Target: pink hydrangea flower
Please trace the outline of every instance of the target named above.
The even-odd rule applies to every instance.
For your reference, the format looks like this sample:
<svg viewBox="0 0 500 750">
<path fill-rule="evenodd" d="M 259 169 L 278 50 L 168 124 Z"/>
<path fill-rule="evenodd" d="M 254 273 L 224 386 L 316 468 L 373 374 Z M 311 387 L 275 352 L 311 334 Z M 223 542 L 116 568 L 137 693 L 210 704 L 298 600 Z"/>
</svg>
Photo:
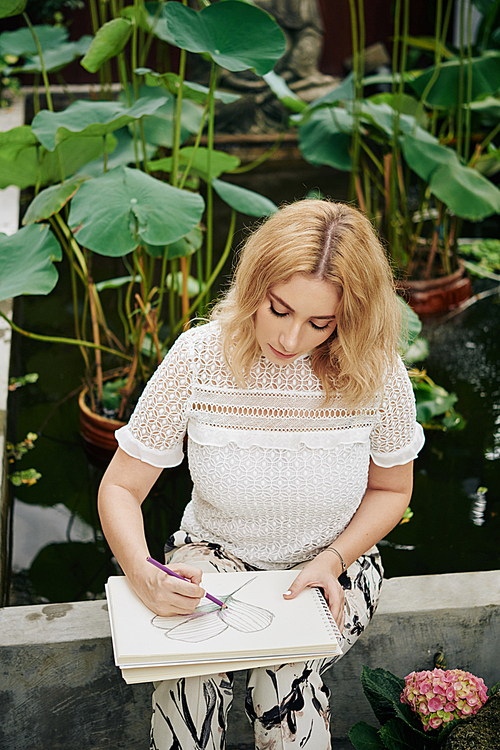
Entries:
<svg viewBox="0 0 500 750">
<path fill-rule="evenodd" d="M 425 731 L 432 729 L 438 729 L 454 719 L 463 718 L 475 714 L 487 699 L 487 689 L 484 681 L 468 672 L 457 669 L 445 671 L 437 668 L 431 671 L 412 672 L 405 679 L 405 687 L 401 695 L 401 702 L 408 704 L 419 717 L 422 722 Z"/>
</svg>

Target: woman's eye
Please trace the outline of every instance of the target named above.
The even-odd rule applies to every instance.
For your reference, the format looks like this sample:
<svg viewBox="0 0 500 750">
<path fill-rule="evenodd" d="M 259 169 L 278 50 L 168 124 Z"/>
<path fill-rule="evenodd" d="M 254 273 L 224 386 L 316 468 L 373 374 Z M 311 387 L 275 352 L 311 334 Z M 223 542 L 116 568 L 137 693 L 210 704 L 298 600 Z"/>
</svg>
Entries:
<svg viewBox="0 0 500 750">
<path fill-rule="evenodd" d="M 284 317 L 289 314 L 287 312 L 281 313 L 276 310 L 271 303 L 270 306 L 270 311 L 275 315 L 278 317 Z"/>
<path fill-rule="evenodd" d="M 310 321 L 311 325 L 314 329 L 319 331 L 324 330 L 327 328 L 328 328 L 329 323 L 323 326 L 319 326 L 315 325 L 312 321 Z"/>
</svg>

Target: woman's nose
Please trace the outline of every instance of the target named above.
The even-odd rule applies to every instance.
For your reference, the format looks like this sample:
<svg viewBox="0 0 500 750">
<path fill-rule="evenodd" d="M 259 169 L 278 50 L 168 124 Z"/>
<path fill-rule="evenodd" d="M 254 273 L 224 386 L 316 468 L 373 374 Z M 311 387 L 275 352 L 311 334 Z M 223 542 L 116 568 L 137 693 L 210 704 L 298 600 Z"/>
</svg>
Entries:
<svg viewBox="0 0 500 750">
<path fill-rule="evenodd" d="M 291 324 L 285 327 L 281 332 L 279 339 L 280 344 L 287 353 L 293 353 L 297 350 L 299 339 L 300 330 L 300 326 Z"/>
</svg>

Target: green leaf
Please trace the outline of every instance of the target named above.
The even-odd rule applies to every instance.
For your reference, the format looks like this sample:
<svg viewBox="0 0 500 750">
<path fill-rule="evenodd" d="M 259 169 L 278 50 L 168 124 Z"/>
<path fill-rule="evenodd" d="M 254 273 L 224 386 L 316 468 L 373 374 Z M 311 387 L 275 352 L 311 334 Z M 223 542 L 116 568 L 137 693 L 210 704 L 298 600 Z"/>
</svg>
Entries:
<svg viewBox="0 0 500 750">
<path fill-rule="evenodd" d="M 43 52 L 43 60 L 45 68 L 47 72 L 56 72 L 77 58 L 85 54 L 90 46 L 93 37 L 89 36 L 85 36 L 74 42 L 68 42 L 60 45 L 56 48 Z M 15 72 L 21 72 L 25 73 L 36 72 L 42 72 L 42 65 L 39 55 L 34 55 L 26 60 L 25 64 L 20 67 L 13 67 L 5 70 L 6 73 Z"/>
<path fill-rule="evenodd" d="M 308 105 L 289 88 L 284 79 L 273 71 L 271 71 L 263 76 L 264 79 L 281 103 L 293 112 L 299 113 L 306 109 Z"/>
<path fill-rule="evenodd" d="M 47 295 L 55 286 L 58 279 L 58 273 L 52 262 L 62 260 L 62 252 L 58 242 L 50 231 L 48 225 L 33 225 L 21 229 L 14 234 L 9 236 L 0 233 L 0 266 L 2 270 L 0 277 L 0 300 L 6 299 L 24 294 L 34 294 Z"/>
<path fill-rule="evenodd" d="M 431 192 L 448 206 L 456 215 L 473 221 L 477 221 L 500 211 L 500 190 L 491 182 L 476 170 L 461 165 L 455 151 L 443 146 L 429 135 L 425 141 L 407 134 L 401 137 L 401 145 L 404 157 L 410 168 L 429 184 Z"/>
<path fill-rule="evenodd" d="M 167 259 L 170 260 L 181 257 L 187 257 L 195 253 L 201 246 L 203 242 L 203 233 L 199 227 L 195 227 L 185 236 L 167 246 L 163 246 L 146 245 L 146 251 L 153 257 L 163 257 L 167 249 Z"/>
<path fill-rule="evenodd" d="M 327 165 L 343 171 L 349 171 L 352 166 L 349 150 L 354 123 L 353 117 L 342 108 L 334 107 L 316 109 L 306 124 L 299 128 L 299 144 L 302 154 L 307 161 L 315 165 Z"/>
<path fill-rule="evenodd" d="M 74 175 L 83 165 L 100 156 L 104 149 L 104 139 L 100 137 L 75 137 L 60 144 L 57 151 L 50 152 L 40 145 L 28 126 L 22 126 L 0 134 L 0 188 L 16 185 L 21 189 L 38 184 L 42 186 L 61 182 L 61 163 L 64 178 Z M 112 135 L 106 135 L 106 150 L 111 153 L 116 145 L 116 141 Z"/>
<path fill-rule="evenodd" d="M 166 280 L 166 285 L 169 290 L 173 290 L 180 296 L 182 296 L 183 290 L 183 276 L 182 272 L 178 272 L 173 275 L 168 273 Z M 204 285 L 202 283 L 201 288 L 198 280 L 188 275 L 187 284 L 188 297 L 191 298 L 199 294 L 203 289 Z"/>
<path fill-rule="evenodd" d="M 120 288 L 134 280 L 134 282 L 139 282 L 141 276 L 137 275 L 133 277 L 129 275 L 128 276 L 118 277 L 102 281 L 95 284 L 95 287 L 98 293 L 99 292 L 109 289 L 115 289 Z"/>
<path fill-rule="evenodd" d="M 0 0 L 0 18 L 3 18 L 12 16 L 17 15 L 23 12 L 26 6 L 27 0 Z"/>
<path fill-rule="evenodd" d="M 441 165 L 432 175 L 429 185 L 432 193 L 441 200 L 459 217 L 473 221 L 478 221 L 494 214 L 500 213 L 500 191 L 498 187 L 474 169 L 462 166 L 458 161 Z"/>
<path fill-rule="evenodd" d="M 165 93 L 165 97 L 170 96 L 167 102 L 159 107 L 153 115 L 144 117 L 143 121 L 145 137 L 147 142 L 168 148 L 171 148 L 173 144 L 173 123 L 175 115 L 175 100 L 169 95 Z M 203 109 L 197 104 L 190 100 L 183 102 L 181 116 L 181 132 L 180 137 L 181 143 L 185 142 L 190 135 L 198 131 L 201 123 Z"/>
<path fill-rule="evenodd" d="M 132 32 L 132 26 L 131 22 L 124 18 L 116 18 L 102 25 L 97 32 L 87 53 L 80 64 L 89 72 L 94 73 L 98 71 L 104 63 L 119 54 L 125 46 Z"/>
<path fill-rule="evenodd" d="M 200 222 L 204 207 L 204 201 L 200 195 L 172 187 L 136 169 L 120 167 L 84 183 L 72 200 L 69 221 L 70 226 L 78 230 L 77 238 L 81 244 L 102 255 L 114 257 L 122 256 L 135 249 L 138 244 L 165 245 L 174 242 L 190 232 Z"/>
<path fill-rule="evenodd" d="M 161 74 L 149 68 L 137 68 L 134 72 L 139 75 L 144 75 L 146 84 L 151 87 L 163 86 L 170 93 L 176 97 L 180 84 L 180 78 L 177 74 L 170 72 Z M 205 104 L 208 98 L 209 88 L 200 84 L 188 81 L 184 81 L 182 87 L 183 99 L 188 99 L 196 102 L 200 104 Z M 231 103 L 239 100 L 241 96 L 227 92 L 216 90 L 214 92 L 214 98 L 225 103 Z"/>
<path fill-rule="evenodd" d="M 135 152 L 133 139 L 127 127 L 114 131 L 114 136 L 107 136 L 107 139 L 115 138 L 117 143 L 116 148 L 109 150 L 107 161 L 107 171 L 123 165 L 135 164 Z M 104 156 L 98 158 L 90 161 L 78 170 L 77 176 L 84 177 L 97 177 L 104 173 Z M 147 158 L 152 158 L 158 149 L 155 145 L 147 143 L 146 148 Z M 142 145 L 138 148 L 141 161 L 143 156 Z M 71 144 L 74 141 L 70 140 L 65 142 L 61 145 Z"/>
<path fill-rule="evenodd" d="M 404 680 L 381 668 L 371 669 L 364 665 L 362 669 L 361 683 L 365 694 L 368 699 L 378 721 L 383 724 L 391 718 L 394 718 L 396 714 L 396 706 L 400 706 L 400 697 L 405 685 Z"/>
<path fill-rule="evenodd" d="M 218 179 L 213 179 L 212 185 L 219 197 L 235 210 L 246 215 L 259 217 L 268 216 L 276 212 L 278 208 L 271 200 L 255 192 Z"/>
<path fill-rule="evenodd" d="M 240 158 L 215 150 L 211 152 L 211 174 L 212 178 L 216 178 L 225 172 L 231 172 L 239 166 L 240 162 Z M 208 176 L 208 160 L 209 150 L 198 146 L 192 165 L 192 171 L 200 175 L 206 180 Z M 155 171 L 163 171 L 170 172 L 172 168 L 172 156 L 154 161 L 148 163 L 149 169 Z M 189 147 L 179 150 L 179 160 L 180 166 L 187 165 L 195 148 L 193 147 Z"/>
<path fill-rule="evenodd" d="M 475 112 L 479 112 L 482 116 L 486 115 L 495 120 L 500 120 L 500 99 L 490 96 L 479 101 L 472 102 L 470 105 L 470 109 Z"/>
<path fill-rule="evenodd" d="M 38 51 L 34 40 L 29 28 L 24 27 L 13 31 L 6 31 L 0 34 L 0 56 L 11 55 L 18 57 L 28 55 L 36 55 Z M 34 29 L 43 52 L 49 49 L 53 49 L 58 47 L 66 42 L 69 34 L 68 30 L 64 26 L 34 25 Z"/>
<path fill-rule="evenodd" d="M 391 719 L 381 728 L 379 733 L 385 747 L 389 750 L 406 750 L 409 748 L 412 750 L 424 750 L 427 746 L 425 740 L 414 728 L 405 723 L 400 719 Z"/>
<path fill-rule="evenodd" d="M 446 413 L 451 409 L 458 399 L 455 393 L 449 393 L 442 387 L 434 384 L 430 384 L 424 381 L 420 382 L 418 380 L 413 382 L 413 387 L 416 401 L 417 415 L 418 422 L 429 422 L 432 418 Z"/>
<path fill-rule="evenodd" d="M 380 738 L 378 730 L 362 721 L 355 724 L 349 731 L 348 735 L 350 741 L 356 750 L 386 750 L 385 746 Z"/>
<path fill-rule="evenodd" d="M 429 348 L 428 341 L 423 338 L 417 338 L 406 351 L 403 357 L 406 364 L 410 365 L 416 362 L 420 362 L 426 359 L 429 354 Z"/>
<path fill-rule="evenodd" d="M 234 72 L 252 68 L 259 76 L 268 73 L 285 52 L 286 46 L 284 34 L 272 17 L 258 7 L 235 0 L 227 0 L 224 2 L 216 3 L 197 11 L 176 2 L 168 2 L 162 10 L 162 16 L 167 19 L 168 28 L 176 45 L 191 52 L 208 53 L 217 64 Z"/>
<path fill-rule="evenodd" d="M 142 98 L 138 100 L 129 108 L 119 102 L 95 101 L 78 100 L 61 112 L 40 111 L 32 121 L 32 130 L 39 140 L 49 151 L 53 151 L 58 144 L 78 133 L 87 136 L 102 136 L 142 117 L 157 111 L 167 100 L 167 95 L 154 98 Z"/>
<path fill-rule="evenodd" d="M 481 57 L 473 58 L 471 68 L 467 59 L 463 60 L 463 91 L 466 96 L 469 71 L 472 70 L 472 85 L 471 102 L 482 96 L 496 93 L 499 89 L 500 73 L 500 52 L 489 50 Z M 460 61 L 455 59 L 441 64 L 437 78 L 426 98 L 426 102 L 429 106 L 455 109 L 459 107 L 460 76 Z M 409 83 L 419 96 L 422 95 L 431 78 L 434 74 L 435 68 L 431 67 L 426 69 L 422 74 Z"/>
<path fill-rule="evenodd" d="M 408 348 L 416 339 L 422 328 L 422 324 L 418 316 L 408 304 L 400 297 L 397 298 L 401 308 L 401 317 L 402 315 L 401 326 L 402 330 L 400 336 L 399 348 L 404 352 L 407 352 Z"/>
<path fill-rule="evenodd" d="M 23 225 L 29 225 L 47 219 L 54 214 L 59 212 L 64 205 L 66 205 L 76 192 L 82 183 L 84 178 L 80 177 L 75 177 L 60 184 L 49 187 L 39 193 L 31 203 L 23 219 Z"/>
</svg>

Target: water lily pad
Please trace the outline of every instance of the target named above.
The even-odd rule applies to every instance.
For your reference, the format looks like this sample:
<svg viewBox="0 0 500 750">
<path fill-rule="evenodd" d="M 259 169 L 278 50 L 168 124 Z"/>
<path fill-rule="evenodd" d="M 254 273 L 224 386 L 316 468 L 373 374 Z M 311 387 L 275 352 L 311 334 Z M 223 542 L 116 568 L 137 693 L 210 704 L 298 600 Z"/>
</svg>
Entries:
<svg viewBox="0 0 500 750">
<path fill-rule="evenodd" d="M 322 108 L 314 110 L 309 120 L 299 130 L 299 141 L 301 152 L 306 160 L 315 165 L 328 165 L 341 170 L 350 170 L 352 165 L 349 151 L 351 136 L 354 124 L 353 117 L 342 108 L 336 107 L 330 107 L 326 109 Z"/>
<path fill-rule="evenodd" d="M 33 225 L 21 229 L 13 235 L 0 234 L 0 266 L 2 270 L 0 277 L 0 300 L 6 299 L 24 294 L 34 294 L 45 295 L 52 291 L 58 281 L 58 272 L 52 261 L 59 261 L 63 258 L 60 246 L 47 225 Z"/>
<path fill-rule="evenodd" d="M 115 257 L 122 256 L 133 250 L 138 244 L 167 245 L 183 237 L 199 224 L 204 208 L 204 201 L 200 195 L 172 187 L 138 170 L 125 167 L 119 167 L 99 177 L 84 183 L 72 200 L 69 221 L 71 227 L 78 230 L 78 240 L 83 245 L 102 255 Z"/>
<path fill-rule="evenodd" d="M 176 2 L 168 2 L 162 10 L 162 16 L 167 19 L 169 31 L 175 44 L 181 48 L 193 52 L 209 54 L 216 63 L 232 71 L 254 69 L 257 74 L 262 75 L 271 71 L 285 52 L 286 46 L 284 34 L 273 18 L 261 9 L 247 3 L 236 0 L 228 0 L 224 2 L 216 3 L 197 11 Z"/>
</svg>

